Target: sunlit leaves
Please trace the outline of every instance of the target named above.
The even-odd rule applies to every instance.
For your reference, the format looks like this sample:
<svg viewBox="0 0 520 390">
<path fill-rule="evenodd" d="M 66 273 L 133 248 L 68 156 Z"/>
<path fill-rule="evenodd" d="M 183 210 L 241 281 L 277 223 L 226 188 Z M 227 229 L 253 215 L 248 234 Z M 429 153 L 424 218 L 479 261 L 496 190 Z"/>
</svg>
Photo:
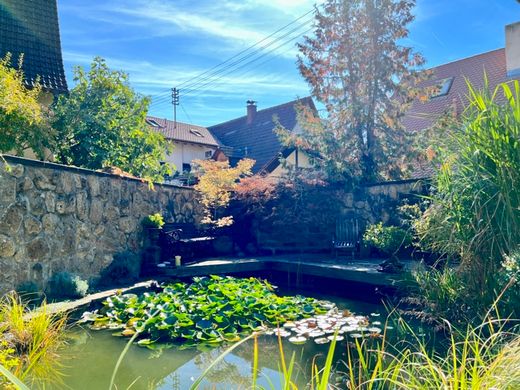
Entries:
<svg viewBox="0 0 520 390">
<path fill-rule="evenodd" d="M 76 85 L 67 96 L 61 96 L 55 107 L 55 114 L 53 125 L 58 132 L 59 140 L 57 151 L 57 158 L 60 162 L 93 169 L 116 167 L 135 176 L 162 182 L 165 174 L 172 173 L 169 164 L 161 164 L 165 159 L 165 153 L 171 149 L 171 145 L 166 141 L 163 135 L 150 129 L 145 121 L 149 103 L 149 99 L 138 94 L 130 87 L 127 74 L 109 69 L 104 60 L 100 58 L 95 58 L 88 73 L 80 67 L 76 67 L 74 79 Z"/>
</svg>

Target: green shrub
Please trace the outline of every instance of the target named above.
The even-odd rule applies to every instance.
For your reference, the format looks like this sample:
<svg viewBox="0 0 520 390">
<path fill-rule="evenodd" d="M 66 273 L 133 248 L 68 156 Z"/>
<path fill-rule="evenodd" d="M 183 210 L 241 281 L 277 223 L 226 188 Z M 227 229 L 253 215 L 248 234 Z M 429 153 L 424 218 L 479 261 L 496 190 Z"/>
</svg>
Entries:
<svg viewBox="0 0 520 390">
<path fill-rule="evenodd" d="M 83 297 L 87 294 L 89 286 L 88 281 L 81 279 L 78 275 L 73 275 L 65 271 L 53 275 L 49 282 L 46 292 L 50 298 L 79 298 Z"/>
<path fill-rule="evenodd" d="M 42 296 L 42 292 L 37 284 L 33 281 L 26 281 L 21 283 L 21 284 L 17 286 L 16 291 L 21 298 L 26 302 L 39 301 Z"/>
<path fill-rule="evenodd" d="M 113 260 L 101 273 L 100 283 L 104 285 L 126 284 L 135 282 L 139 278 L 141 269 L 141 261 L 139 256 L 131 252 L 128 251 L 120 253 L 114 255 Z"/>
<path fill-rule="evenodd" d="M 143 219 L 142 223 L 143 227 L 148 228 L 159 228 L 159 229 L 163 227 L 165 223 L 162 215 L 158 213 L 153 214 L 149 215 Z"/>
<path fill-rule="evenodd" d="M 366 232 L 364 233 L 363 240 L 366 244 L 370 245 L 378 249 L 387 254 L 392 255 L 396 253 L 399 249 L 411 246 L 412 238 L 408 232 L 400 227 L 392 226 L 384 226 L 380 221 L 380 223 L 368 226 Z"/>
</svg>

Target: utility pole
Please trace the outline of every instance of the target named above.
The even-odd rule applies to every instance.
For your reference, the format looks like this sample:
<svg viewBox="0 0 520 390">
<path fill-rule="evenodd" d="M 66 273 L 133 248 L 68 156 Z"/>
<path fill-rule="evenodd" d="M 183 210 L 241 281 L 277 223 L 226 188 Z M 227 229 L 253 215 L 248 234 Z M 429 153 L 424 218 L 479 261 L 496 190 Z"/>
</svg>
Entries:
<svg viewBox="0 0 520 390">
<path fill-rule="evenodd" d="M 179 90 L 175 87 L 171 89 L 171 93 L 172 103 L 174 111 L 174 128 L 176 128 L 176 115 L 177 107 L 179 104 Z"/>
</svg>

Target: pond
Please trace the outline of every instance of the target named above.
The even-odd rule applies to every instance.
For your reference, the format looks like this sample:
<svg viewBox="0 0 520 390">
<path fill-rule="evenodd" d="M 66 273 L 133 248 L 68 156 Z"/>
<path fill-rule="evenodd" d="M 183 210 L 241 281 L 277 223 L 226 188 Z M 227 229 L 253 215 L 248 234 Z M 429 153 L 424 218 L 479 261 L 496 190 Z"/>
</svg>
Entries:
<svg viewBox="0 0 520 390">
<path fill-rule="evenodd" d="M 188 389 L 211 362 L 230 346 L 183 349 L 179 347 L 152 350 L 134 345 L 129 350 L 118 372 L 116 382 L 118 389 L 165 389 Z M 64 383 L 67 387 L 75 390 L 90 389 L 108 389 L 111 377 L 118 358 L 125 345 L 127 339 L 112 336 L 111 330 L 92 330 L 85 327 L 76 327 L 71 333 L 71 341 L 63 362 L 65 369 Z M 227 389 L 248 388 L 251 384 L 251 375 L 253 364 L 253 340 L 249 340 L 236 349 L 212 370 L 203 383 L 200 388 Z M 259 373 L 258 385 L 268 388 L 274 383 L 274 388 L 280 388 L 279 350 L 277 337 L 273 335 L 263 335 L 258 338 L 259 348 Z M 283 338 L 283 347 L 287 360 L 294 352 L 295 360 L 295 374 L 292 379 L 301 389 L 310 381 L 310 365 L 315 355 L 320 355 L 323 362 L 329 345 L 317 345 L 310 340 L 303 345 L 293 345 Z M 377 318 L 372 315 L 372 320 L 384 321 L 384 305 L 343 298 L 336 296 L 318 294 L 307 291 L 297 291 L 301 294 L 332 301 L 341 309 L 346 309 L 361 315 L 380 314 Z M 337 347 L 337 359 L 346 354 L 344 343 Z M 294 291 L 282 290 L 281 294 L 294 294 Z M 57 386 L 51 388 L 61 388 Z"/>
</svg>

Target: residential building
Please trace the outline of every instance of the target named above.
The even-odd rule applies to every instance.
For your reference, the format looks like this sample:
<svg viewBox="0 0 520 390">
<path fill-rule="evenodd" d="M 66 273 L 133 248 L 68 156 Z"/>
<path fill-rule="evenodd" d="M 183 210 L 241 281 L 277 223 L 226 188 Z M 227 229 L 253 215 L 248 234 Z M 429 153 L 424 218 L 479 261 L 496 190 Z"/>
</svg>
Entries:
<svg viewBox="0 0 520 390">
<path fill-rule="evenodd" d="M 311 168 L 311 161 L 307 154 L 297 149 L 283 146 L 274 130 L 278 123 L 291 132 L 297 133 L 300 128 L 297 118 L 297 108 L 299 104 L 306 106 L 317 113 L 316 107 L 310 97 L 299 99 L 269 108 L 258 110 L 255 101 L 247 101 L 246 115 L 223 123 L 208 127 L 209 131 L 219 140 L 220 147 L 214 158 L 219 159 L 228 159 L 232 165 L 242 158 L 249 158 L 257 161 L 253 167 L 253 173 L 257 173 L 269 175 L 276 177 L 282 176 L 286 171 L 286 167 L 281 164 L 281 159 L 296 168 Z"/>
<path fill-rule="evenodd" d="M 520 22 L 505 26 L 506 47 L 478 54 L 431 68 L 431 78 L 419 85 L 426 88 L 434 86 L 436 93 L 427 100 L 416 99 L 403 118 L 403 124 L 408 131 L 419 132 L 431 127 L 444 115 L 449 112 L 461 115 L 468 103 L 468 82 L 477 89 L 484 88 L 486 77 L 489 89 L 493 91 L 498 84 L 516 79 L 520 81 Z M 413 178 L 423 178 L 432 176 L 433 167 L 423 163 L 414 170 Z"/>
<path fill-rule="evenodd" d="M 212 158 L 219 145 L 215 138 L 207 128 L 201 126 L 149 116 L 146 120 L 147 124 L 154 130 L 164 135 L 166 139 L 172 142 L 174 146 L 173 152 L 167 156 L 165 162 L 175 165 L 176 171 L 174 177 L 169 180 L 171 181 L 177 178 L 182 181 L 182 175 L 190 172 L 192 168 L 193 160 L 201 159 L 202 160 Z"/>
</svg>

